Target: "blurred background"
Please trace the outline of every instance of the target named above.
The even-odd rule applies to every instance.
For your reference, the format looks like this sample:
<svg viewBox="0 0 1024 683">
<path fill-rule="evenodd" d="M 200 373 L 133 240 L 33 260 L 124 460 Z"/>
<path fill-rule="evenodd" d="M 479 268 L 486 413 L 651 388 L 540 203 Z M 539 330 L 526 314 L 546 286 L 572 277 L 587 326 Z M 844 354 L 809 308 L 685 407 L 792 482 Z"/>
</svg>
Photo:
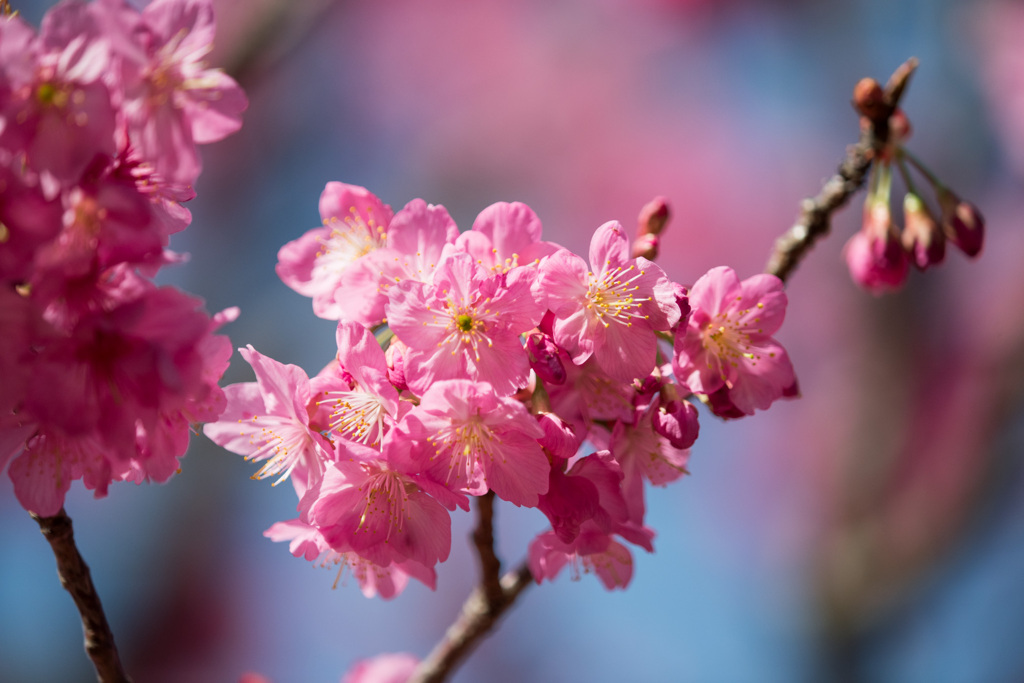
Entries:
<svg viewBox="0 0 1024 683">
<path fill-rule="evenodd" d="M 334 355 L 334 324 L 314 318 L 309 301 L 286 288 L 273 273 L 278 248 L 319 223 L 317 200 L 327 180 L 364 185 L 397 210 L 415 196 L 446 206 L 463 230 L 494 200 L 525 201 L 540 214 L 547 238 L 584 254 L 594 228 L 613 217 L 631 227 L 645 201 L 664 194 L 675 209 L 658 261 L 675 281 L 691 284 L 710 267 L 727 263 L 744 278 L 762 270 L 774 239 L 793 223 L 800 199 L 815 194 L 859 133 L 849 96 L 862 75 L 884 80 L 909 55 L 922 61 L 903 103 L 915 130 L 910 146 L 950 187 L 982 208 L 988 223 L 987 246 L 974 264 L 957 253 L 895 295 L 875 298 L 852 285 L 841 257 L 843 243 L 860 226 L 860 194 L 790 280 L 788 318 L 779 335 L 793 359 L 804 396 L 751 418 L 723 424 L 705 412 L 686 479 L 648 494 L 648 522 L 658 533 L 654 555 L 636 552 L 634 580 L 625 592 L 607 593 L 592 575 L 531 588 L 455 676 L 454 681 L 992 682 L 1024 680 L 1024 246 L 1024 5 L 1006 0 L 529 0 L 342 2 L 319 0 L 216 1 L 220 34 L 213 60 L 238 79 L 252 100 L 241 133 L 205 149 L 192 226 L 171 243 L 192 259 L 161 277 L 206 299 L 210 312 L 238 304 L 243 315 L 224 330 L 235 342 L 315 373 Z M 248 479 L 256 468 L 197 435 L 177 477 L 165 485 L 116 485 L 101 502 L 75 484 L 65 503 L 130 674 L 140 682 L 234 681 L 250 670 L 279 683 L 337 681 L 356 660 L 385 652 L 427 653 L 454 618 L 477 577 L 468 546 L 470 515 L 454 517 L 452 558 L 440 568 L 436 593 L 415 584 L 393 602 L 365 599 L 352 579 L 331 590 L 335 572 L 314 568 L 261 536 L 271 523 L 296 516 L 293 490 Z M 0 484 L 0 681 L 92 681 L 76 611 L 57 581 L 51 550 L 15 499 L 6 474 Z M 499 555 L 516 565 L 545 518 L 506 504 L 497 506 Z M 35 24 L 51 3 L 17 1 L 14 6 Z M 224 382 L 250 381 L 251 369 L 236 355 Z"/>
</svg>

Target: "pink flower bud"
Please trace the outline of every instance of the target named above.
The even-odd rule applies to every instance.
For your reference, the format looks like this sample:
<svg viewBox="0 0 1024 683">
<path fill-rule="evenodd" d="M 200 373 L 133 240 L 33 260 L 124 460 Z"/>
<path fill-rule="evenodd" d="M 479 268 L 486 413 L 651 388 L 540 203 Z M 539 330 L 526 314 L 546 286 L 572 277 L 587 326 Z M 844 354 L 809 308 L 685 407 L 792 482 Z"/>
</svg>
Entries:
<svg viewBox="0 0 1024 683">
<path fill-rule="evenodd" d="M 653 199 L 642 208 L 638 218 L 638 238 L 647 235 L 659 235 L 666 227 L 671 215 L 670 207 L 666 198 L 659 196 Z M 634 253 L 636 248 L 634 245 Z"/>
<path fill-rule="evenodd" d="M 905 225 L 901 239 L 904 248 L 911 256 L 914 263 L 921 271 L 932 265 L 940 263 L 944 260 L 945 252 L 945 236 L 926 206 L 916 194 L 907 193 L 904 198 L 904 219 Z"/>
<path fill-rule="evenodd" d="M 401 341 L 397 337 L 393 337 L 390 344 L 385 352 L 385 359 L 387 366 L 387 376 L 392 385 L 400 392 L 408 389 L 405 377 L 405 359 L 407 346 Z"/>
<path fill-rule="evenodd" d="M 526 345 L 531 366 L 541 380 L 547 384 L 556 385 L 563 385 L 566 380 L 566 372 L 558 354 L 558 347 L 550 336 L 537 332 L 528 335 Z"/>
<path fill-rule="evenodd" d="M 961 199 L 954 193 L 946 188 L 939 188 L 938 193 L 938 199 L 941 209 L 941 220 L 943 229 L 947 238 L 963 251 L 966 255 L 973 258 L 979 254 L 983 244 L 984 234 L 984 219 L 976 207 L 972 204 Z"/>
<path fill-rule="evenodd" d="M 905 281 L 909 271 L 909 262 L 898 235 L 892 225 L 888 202 L 870 197 L 865 206 L 863 228 L 850 239 L 845 246 L 844 253 L 852 278 L 860 286 L 875 294 L 880 294 L 888 290 L 898 289 Z"/>
<path fill-rule="evenodd" d="M 659 238 L 654 234 L 642 234 L 633 242 L 631 252 L 633 258 L 643 257 L 649 260 L 656 260 L 659 248 Z"/>
<path fill-rule="evenodd" d="M 652 416 L 652 424 L 655 432 L 667 439 L 673 447 L 681 449 L 688 448 L 693 445 L 698 436 L 699 430 L 698 414 L 696 408 L 689 401 L 681 400 L 668 400 L 657 407 Z"/>
</svg>

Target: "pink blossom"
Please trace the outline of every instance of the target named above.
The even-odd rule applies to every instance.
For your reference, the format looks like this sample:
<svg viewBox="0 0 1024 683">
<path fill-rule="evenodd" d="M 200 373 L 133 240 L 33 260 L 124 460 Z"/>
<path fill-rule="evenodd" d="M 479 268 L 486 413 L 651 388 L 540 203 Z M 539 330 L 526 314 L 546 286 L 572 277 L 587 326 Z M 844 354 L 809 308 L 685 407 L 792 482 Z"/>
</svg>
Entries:
<svg viewBox="0 0 1024 683">
<path fill-rule="evenodd" d="M 344 676 L 341 683 L 406 683 L 412 676 L 419 663 L 418 658 L 413 655 L 405 653 L 383 654 L 372 658 L 358 661 Z"/>
<path fill-rule="evenodd" d="M 444 207 L 428 204 L 421 199 L 414 199 L 395 215 L 388 227 L 383 248 L 373 250 L 344 270 L 335 294 L 335 302 L 342 317 L 356 321 L 368 327 L 378 325 L 383 321 L 390 288 L 405 280 L 428 282 L 437 266 L 446 255 L 453 252 L 458 228 Z"/>
<path fill-rule="evenodd" d="M 296 557 L 302 557 L 318 566 L 326 568 L 338 567 L 338 573 L 334 587 L 341 580 L 346 569 L 356 578 L 365 597 L 370 598 L 380 595 L 385 600 L 392 599 L 401 593 L 407 585 L 410 577 L 417 578 L 432 590 L 436 589 L 436 571 L 431 567 L 426 567 L 411 561 L 396 563 L 383 567 L 352 553 L 340 553 L 332 549 L 318 529 L 298 519 L 275 523 L 263 535 L 276 542 L 290 541 L 289 550 Z"/>
<path fill-rule="evenodd" d="M 655 365 L 657 341 L 655 332 L 670 329 L 678 322 L 680 314 L 673 287 L 659 266 L 643 258 L 630 258 L 627 237 L 619 223 L 613 221 L 600 226 L 593 236 L 590 251 L 591 272 L 582 258 L 566 250 L 557 252 L 542 261 L 534 292 L 554 314 L 553 334 L 555 342 L 567 351 L 575 364 L 580 365 L 593 356 L 600 367 L 615 380 L 625 382 L 648 375 Z"/>
<path fill-rule="evenodd" d="M 221 71 L 207 68 L 204 60 L 212 49 L 215 28 L 212 3 L 208 0 L 155 0 L 139 13 L 121 0 L 107 0 L 94 5 L 95 17 L 103 23 L 114 50 L 120 59 L 120 71 L 110 79 L 120 81 L 124 90 L 123 108 L 132 144 L 162 177 L 175 184 L 191 185 L 200 172 L 201 162 L 195 146 L 220 140 L 241 127 L 241 114 L 247 107 L 247 99 L 236 82 Z"/>
<path fill-rule="evenodd" d="M 346 438 L 370 445 L 378 444 L 387 428 L 394 424 L 399 412 L 398 393 L 389 381 L 385 355 L 371 332 L 357 323 L 342 321 L 338 325 L 336 336 L 340 368 L 351 377 L 351 388 L 324 391 L 324 401 L 333 407 L 330 426 L 332 430 Z"/>
<path fill-rule="evenodd" d="M 27 510 L 43 517 L 55 515 L 63 507 L 64 499 L 72 481 L 86 477 L 86 483 L 95 490 L 98 498 L 105 495 L 111 476 L 111 464 L 104 456 L 104 445 L 94 434 L 66 438 L 57 432 L 38 431 L 20 446 L 21 453 L 11 462 L 8 473 L 14 485 L 14 492 L 20 504 Z"/>
<path fill-rule="evenodd" d="M 734 271 L 727 267 L 716 267 L 701 277 L 689 292 L 689 302 L 693 309 L 689 322 L 678 330 L 675 338 L 673 368 L 677 378 L 695 393 L 710 395 L 725 388 L 732 404 L 743 414 L 752 415 L 756 409 L 766 409 L 778 398 L 794 393 L 796 380 L 787 352 L 772 336 L 783 322 L 787 300 L 782 281 L 771 275 L 759 274 L 740 282 Z"/>
<path fill-rule="evenodd" d="M 117 148 L 115 137 L 115 111 L 107 86 L 101 79 L 109 71 L 110 55 L 108 43 L 103 40 L 84 3 L 71 1 L 60 4 L 45 16 L 38 39 L 26 44 L 27 33 L 18 18 L 4 19 L 3 38 L 13 38 L 10 49 L 24 51 L 11 59 L 6 45 L 0 50 L 5 66 L 10 58 L 17 66 L 7 72 L 13 78 L 11 99 L 0 113 L 0 147 L 23 152 L 28 166 L 41 174 L 42 188 L 48 197 L 54 196 L 62 186 L 74 182 L 97 155 L 114 156 Z"/>
<path fill-rule="evenodd" d="M 539 583 L 546 579 L 552 582 L 565 566 L 571 566 L 574 580 L 578 580 L 582 573 L 595 573 L 608 590 L 627 588 L 634 570 L 632 556 L 628 548 L 617 541 L 611 536 L 589 525 L 572 543 L 564 543 L 552 532 L 542 533 L 531 542 L 529 548 L 529 564 L 535 580 Z"/>
<path fill-rule="evenodd" d="M 239 351 L 256 373 L 256 382 L 233 384 L 225 388 L 227 408 L 218 421 L 205 424 L 203 432 L 215 443 L 250 460 L 265 463 L 253 478 L 262 478 L 280 475 L 274 485 L 288 478 L 299 464 L 313 482 L 320 477 L 325 462 L 331 458 L 331 448 L 326 439 L 309 427 L 309 404 L 314 399 L 306 372 L 296 366 L 282 364 L 259 353 L 251 345 Z"/>
<path fill-rule="evenodd" d="M 542 258 L 558 250 L 559 246 L 541 240 L 542 226 L 538 217 L 530 207 L 520 202 L 498 202 L 484 209 L 475 220 L 471 230 L 461 234 L 456 244 L 458 250 L 469 254 L 479 263 L 495 272 L 507 272 L 513 268 L 535 265 Z"/>
<path fill-rule="evenodd" d="M 526 384 L 529 368 L 527 356 L 519 336 L 539 323 L 542 311 L 530 292 L 530 276 L 523 270 L 514 270 L 506 275 L 490 274 L 465 254 L 456 254 L 439 265 L 431 284 L 404 281 L 391 289 L 387 313 L 390 327 L 408 347 L 405 357 L 405 378 L 412 392 L 422 394 L 438 380 L 466 378 L 490 383 L 499 394 L 508 395 Z"/>
<path fill-rule="evenodd" d="M 629 511 L 629 520 L 640 525 L 644 517 L 644 501 L 643 480 L 657 486 L 664 486 L 688 473 L 686 467 L 690 454 L 688 449 L 674 447 L 669 440 L 659 435 L 652 427 L 653 410 L 644 410 L 635 425 L 617 422 L 612 430 L 609 448 L 612 456 L 621 467 L 623 476 L 622 489 Z"/>
<path fill-rule="evenodd" d="M 602 370 L 593 358 L 580 365 L 573 364 L 565 353 L 560 353 L 567 377 L 563 385 L 547 385 L 552 411 L 571 424 L 580 438 L 585 438 L 596 421 L 613 423 L 618 420 L 633 420 L 634 411 L 632 402 L 635 393 L 632 385 L 614 379 Z"/>
<path fill-rule="evenodd" d="M 313 310 L 318 317 L 337 320 L 342 317 L 342 307 L 335 299 L 335 294 L 347 269 L 363 256 L 384 246 L 393 213 L 390 207 L 363 187 L 336 182 L 328 182 L 320 197 L 319 206 L 323 226 L 309 231 L 299 238 L 283 246 L 279 251 L 276 271 L 283 282 L 300 294 L 313 298 Z"/>
<path fill-rule="evenodd" d="M 339 553 L 356 552 L 360 557 L 381 566 L 412 561 L 429 568 L 448 558 L 451 536 L 449 514 L 439 502 L 425 493 L 409 476 L 394 468 L 378 452 L 354 443 L 343 446 L 336 459 L 328 463 L 323 478 L 305 494 L 300 504 L 304 520 L 317 527 L 332 548 Z"/>
<path fill-rule="evenodd" d="M 480 495 L 492 490 L 501 498 L 516 505 L 537 506 L 538 495 L 547 491 L 549 463 L 538 442 L 546 433 L 520 402 L 510 398 L 499 397 L 488 383 L 463 380 L 437 381 L 421 398 L 420 405 L 406 416 L 399 429 L 411 444 L 410 458 L 427 470 L 433 479 L 454 490 Z"/>
</svg>

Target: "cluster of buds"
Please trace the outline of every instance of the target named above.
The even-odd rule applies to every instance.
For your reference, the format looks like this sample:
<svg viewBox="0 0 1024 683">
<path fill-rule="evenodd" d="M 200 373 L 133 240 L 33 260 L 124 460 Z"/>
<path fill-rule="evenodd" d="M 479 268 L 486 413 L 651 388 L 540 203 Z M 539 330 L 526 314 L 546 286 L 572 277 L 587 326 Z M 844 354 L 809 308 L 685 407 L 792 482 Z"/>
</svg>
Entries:
<svg viewBox="0 0 1024 683">
<path fill-rule="evenodd" d="M 631 544 L 652 552 L 654 533 L 645 522 L 644 484 L 665 485 L 685 475 L 690 449 L 698 435 L 698 409 L 687 399 L 695 395 L 722 417 L 748 416 L 797 391 L 787 352 L 772 337 L 783 321 L 787 301 L 780 279 L 763 274 L 741 281 L 729 267 L 714 268 L 688 288 L 673 282 L 650 258 L 669 216 L 666 201 L 656 200 L 642 211 L 637 242 L 632 246 L 619 222 L 608 222 L 595 230 L 587 259 L 542 238 L 542 222 L 526 204 L 501 202 L 483 209 L 470 230 L 460 233 L 446 209 L 415 199 L 397 213 L 364 188 L 332 181 L 320 197 L 321 225 L 280 249 L 277 271 L 286 284 L 311 298 L 317 315 L 337 321 L 337 355 L 316 377 L 247 348 L 240 351 L 255 371 L 256 382 L 227 386 L 228 407 L 221 419 L 204 427 L 212 441 L 263 465 L 254 477 L 290 480 L 299 498 L 297 518 L 275 524 L 265 535 L 289 543 L 293 554 L 324 565 L 350 569 L 367 596 L 394 597 L 412 577 L 434 587 L 436 564 L 448 558 L 451 510 L 468 509 L 470 496 L 489 495 L 543 512 L 551 526 L 529 544 L 530 567 L 537 581 L 554 578 L 563 568 L 596 573 L 608 589 L 625 587 L 632 576 Z"/>
<path fill-rule="evenodd" d="M 877 152 L 872 165 L 868 193 L 865 202 L 862 229 L 850 239 L 845 248 L 845 256 L 854 282 L 876 294 L 897 289 L 905 282 L 912 264 L 922 271 L 944 260 L 947 243 L 951 243 L 973 259 L 981 251 L 984 233 L 984 220 L 975 205 L 961 199 L 904 146 L 912 131 L 903 110 L 895 109 L 886 121 L 885 142 Z M 862 127 L 877 126 L 885 111 L 885 93 L 877 81 L 867 78 L 859 82 L 854 91 L 854 106 L 862 116 Z M 898 170 L 906 187 L 903 203 L 903 230 L 893 221 L 891 205 L 893 166 Z M 931 188 L 938 216 L 928 205 L 914 182 L 911 171 L 916 171 Z"/>
<path fill-rule="evenodd" d="M 192 215 L 181 203 L 194 197 L 192 185 L 201 168 L 196 145 L 217 140 L 236 130 L 247 99 L 231 78 L 202 64 L 213 42 L 213 18 L 210 0 L 157 0 L 141 12 L 121 0 L 102 0 L 93 4 L 69 0 L 48 11 L 38 32 L 14 14 L 0 16 L 0 438 L 0 470 L 8 463 L 17 498 L 26 509 L 46 517 L 59 512 L 71 481 L 80 479 L 100 497 L 112 481 L 164 481 L 175 473 L 188 444 L 191 424 L 217 418 L 226 401 L 217 383 L 230 361 L 230 342 L 212 331 L 238 313 L 233 310 L 211 317 L 202 310 L 200 301 L 172 287 L 157 287 L 150 279 L 161 266 L 182 259 L 166 250 L 170 235 L 187 227 Z"/>
</svg>

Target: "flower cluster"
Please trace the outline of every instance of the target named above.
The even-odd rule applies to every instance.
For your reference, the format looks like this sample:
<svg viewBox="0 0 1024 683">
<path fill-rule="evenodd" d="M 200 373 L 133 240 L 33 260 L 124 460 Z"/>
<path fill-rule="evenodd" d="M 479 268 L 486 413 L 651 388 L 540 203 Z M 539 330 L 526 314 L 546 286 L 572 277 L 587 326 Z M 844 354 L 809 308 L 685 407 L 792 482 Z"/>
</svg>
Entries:
<svg viewBox="0 0 1024 683">
<path fill-rule="evenodd" d="M 71 481 L 79 478 L 100 497 L 113 480 L 163 481 L 174 474 L 188 443 L 191 424 L 216 419 L 226 404 L 218 383 L 232 353 L 227 339 L 212 332 L 238 312 L 233 310 L 211 317 L 202 311 L 200 301 L 171 287 L 158 287 L 149 279 L 161 266 L 181 259 L 166 249 L 170 235 L 187 227 L 192 217 L 181 203 L 194 197 L 192 185 L 201 168 L 196 145 L 214 141 L 238 129 L 247 100 L 235 81 L 202 63 L 211 46 L 214 26 L 210 0 L 157 0 L 140 12 L 122 0 L 100 0 L 93 4 L 67 0 L 47 13 L 38 32 L 16 16 L 0 16 L 0 378 L 0 468 L 7 464 L 20 503 L 42 517 L 58 513 Z"/>
<path fill-rule="evenodd" d="M 539 508 L 551 524 L 528 548 L 535 580 L 552 579 L 565 567 L 596 573 L 608 589 L 626 587 L 632 575 L 631 544 L 652 552 L 654 532 L 645 524 L 644 483 L 662 486 L 685 475 L 690 449 L 698 435 L 697 408 L 686 399 L 695 394 L 721 417 L 747 415 L 797 391 L 794 373 L 785 350 L 772 337 L 782 323 L 787 300 L 778 277 L 761 275 L 742 281 L 728 268 L 714 268 L 687 290 L 641 253 L 653 256 L 669 214 L 665 200 L 656 200 L 641 213 L 639 238 L 632 251 L 624 228 L 614 220 L 597 228 L 586 259 L 542 238 L 542 223 L 528 205 L 498 202 L 482 211 L 469 231 L 460 233 L 445 208 L 414 199 L 397 213 L 363 187 L 328 182 L 319 202 L 323 224 L 280 249 L 277 273 L 295 290 L 311 298 L 317 315 L 337 321 L 337 356 L 315 377 L 266 357 L 251 347 L 240 350 L 255 372 L 256 382 L 227 386 L 228 410 L 204 431 L 215 442 L 262 465 L 255 478 L 289 479 L 299 498 L 297 519 L 276 523 L 265 534 L 275 541 L 289 541 L 292 554 L 322 564 L 349 567 L 367 596 L 394 597 L 413 577 L 433 588 L 436 564 L 449 557 L 451 510 L 468 509 L 470 496 L 494 495 L 515 505 Z"/>
<path fill-rule="evenodd" d="M 845 248 L 845 257 L 853 279 L 859 285 L 875 294 L 898 289 L 907 279 L 911 263 L 921 271 L 944 261 L 947 241 L 972 258 L 980 254 L 984 236 L 984 220 L 975 205 L 961 199 L 945 185 L 903 145 L 912 131 L 903 110 L 896 109 L 887 121 L 888 139 L 872 165 L 868 193 L 864 205 L 862 229 L 849 240 Z M 871 126 L 870 120 L 884 97 L 881 86 L 873 79 L 867 78 L 859 82 L 854 92 L 854 104 L 863 116 L 862 125 Z M 892 166 L 899 170 L 906 188 L 903 203 L 904 228 L 900 230 L 891 216 Z M 911 167 L 919 172 L 933 190 L 939 218 L 928 208 L 910 173 Z"/>
</svg>

